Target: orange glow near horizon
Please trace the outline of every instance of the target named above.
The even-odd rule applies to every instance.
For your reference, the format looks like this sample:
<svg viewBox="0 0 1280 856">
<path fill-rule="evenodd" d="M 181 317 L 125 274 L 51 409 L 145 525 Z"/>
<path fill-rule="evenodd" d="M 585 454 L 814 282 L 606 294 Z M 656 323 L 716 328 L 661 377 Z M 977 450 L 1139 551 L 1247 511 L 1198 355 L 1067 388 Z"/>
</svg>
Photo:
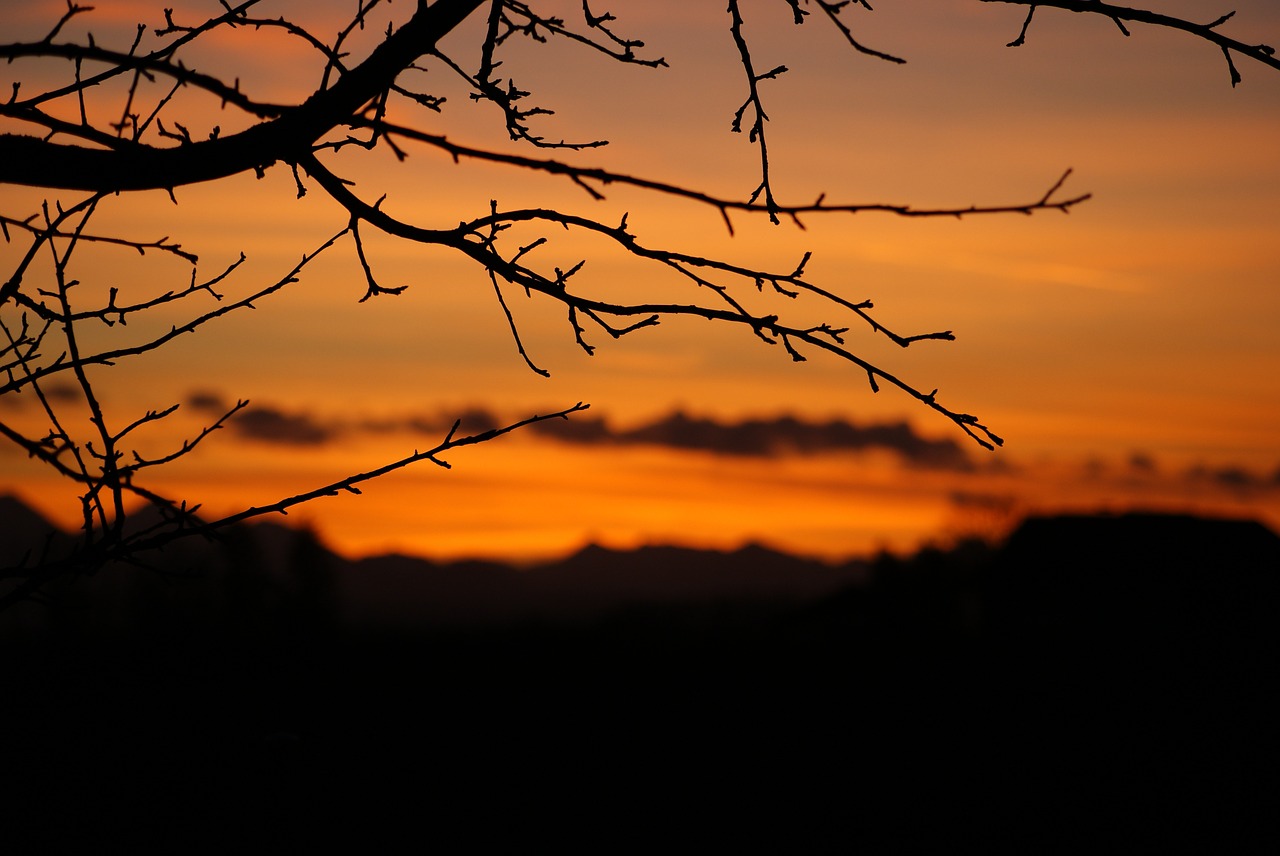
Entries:
<svg viewBox="0 0 1280 856">
<path fill-rule="evenodd" d="M 751 542 L 833 562 L 887 550 L 904 554 L 930 544 L 944 547 L 963 537 L 999 539 L 1028 514 L 1155 510 L 1257 519 L 1280 529 L 1280 483 L 1275 474 L 1186 468 L 1136 455 L 1133 460 L 1039 461 L 1024 469 L 981 463 L 976 470 L 951 471 L 907 466 L 884 453 L 829 453 L 762 458 L 640 446 L 577 447 L 517 435 L 443 456 L 454 466 L 449 472 L 427 463 L 362 485 L 362 494 L 322 498 L 263 520 L 313 527 L 330 547 L 350 557 L 395 552 L 449 559 L 481 557 L 521 562 L 560 557 L 592 542 L 622 549 L 647 544 L 676 544 L 712 549 L 735 549 Z M 234 458 L 208 454 L 206 462 L 190 461 L 150 486 L 173 495 L 200 496 L 208 519 L 277 500 L 407 453 L 408 437 L 313 452 L 282 451 L 251 443 L 239 444 Z M 22 497 L 69 530 L 78 524 L 65 484 L 32 477 L 23 486 Z"/>
<path fill-rule="evenodd" d="M 864 16 L 869 39 L 910 57 L 902 68 L 860 57 L 812 22 L 798 29 L 760 9 L 747 25 L 762 68 L 786 62 L 792 70 L 764 89 L 779 197 L 946 206 L 1035 200 L 1068 165 L 1075 170 L 1063 193 L 1094 193 L 1070 214 L 917 220 L 870 213 L 804 218 L 805 231 L 735 214 L 732 237 L 715 209 L 614 185 L 596 202 L 570 183 L 448 156 L 409 142 L 404 164 L 385 152 L 334 155 L 329 162 L 370 202 L 387 192 L 384 210 L 426 226 L 447 226 L 500 207 L 557 206 L 614 224 L 625 214 L 639 241 L 784 272 L 810 250 L 809 279 L 851 300 L 874 299 L 879 320 L 902 333 L 954 330 L 958 341 L 897 348 L 856 319 L 836 319 L 811 301 L 774 301 L 774 310 L 849 324 L 851 349 L 959 410 L 976 414 L 1009 442 L 994 456 L 972 446 L 973 472 L 921 470 L 884 455 L 842 453 L 754 458 L 642 446 L 574 446 L 518 436 L 452 454 L 450 473 L 425 464 L 366 486 L 364 496 L 322 500 L 291 513 L 348 555 L 393 550 L 453 558 L 480 554 L 519 560 L 563 554 L 593 540 L 618 547 L 659 541 L 728 548 L 752 541 L 829 559 L 1001 532 L 1025 513 L 1153 508 L 1256 517 L 1280 527 L 1280 240 L 1280 74 L 1242 64 L 1243 84 L 1230 88 L 1220 52 L 1175 34 L 1141 29 L 1123 40 L 1108 21 L 1042 11 L 1024 48 L 1004 49 L 1022 21 L 1020 10 L 958 2 L 886 9 Z M 409 290 L 358 305 L 365 283 L 348 236 L 279 293 L 156 352 L 99 372 L 111 416 L 122 423 L 205 392 L 338 424 L 487 408 L 511 419 L 587 401 L 614 424 L 631 425 L 677 410 L 732 421 L 752 417 L 842 418 L 859 425 L 906 420 L 920 436 L 968 441 L 951 425 L 891 388 L 872 395 L 860 370 L 813 353 L 800 365 L 744 332 L 690 318 L 616 340 L 590 329 L 594 358 L 579 350 L 560 305 L 504 291 L 532 359 L 553 374 L 545 380 L 523 366 L 485 273 L 455 254 L 368 234 L 366 248 L 380 280 Z M 741 198 L 758 182 L 755 150 L 727 128 L 744 89 L 720 14 L 692 5 L 667 18 L 650 2 L 612 10 L 673 67 L 656 72 L 616 67 L 585 52 L 513 49 L 508 72 L 557 113 L 537 120 L 548 137 L 612 139 L 602 150 L 538 153 L 510 145 L 499 119 L 433 70 L 422 79 L 451 97 L 442 115 L 416 115 L 417 125 L 467 145 L 596 165 Z M 145 239 L 168 235 L 199 255 L 201 279 L 248 255 L 244 269 L 219 286 L 231 300 L 273 281 L 347 222 L 344 211 L 317 191 L 297 200 L 292 174 L 278 165 L 260 180 L 248 175 L 205 186 L 105 199 L 93 229 Z M 226 429 L 148 484 L 221 513 L 273 501 L 398 457 L 440 437 L 352 432 L 310 447 L 250 443 Z M 701 297 L 677 277 L 575 233 L 554 233 L 534 257 L 549 269 L 587 261 L 576 283 L 595 294 L 690 301 Z M 186 285 L 190 269 L 175 260 L 91 247 L 80 259 L 81 300 L 115 286 L 146 296 Z M 261 98 L 284 98 L 307 79 L 308 51 L 264 54 L 246 31 L 219 43 L 209 62 L 256 71 L 241 84 Z M 65 525 L 75 524 L 76 500 L 10 446 L 0 447 L 0 492 L 14 491 Z M 92 29 L 99 41 L 162 20 L 160 7 L 133 0 L 77 17 L 64 37 Z M 187 305 L 89 335 L 100 342 L 162 330 L 216 304 L 200 295 Z M 1263 0 L 1248 0 L 1230 25 L 1257 41 L 1280 41 L 1280 10 Z M 170 450 L 204 423 L 189 407 L 138 440 L 147 454 Z M 66 9 L 55 1 L 5 11 L 17 32 L 39 39 Z M 27 396 L 0 402 L 0 419 L 39 433 L 38 411 Z M 47 193 L 5 186 L 0 214 L 35 214 Z M 237 118 L 196 99 L 187 113 L 202 130 Z M 316 16 L 327 33 L 334 12 L 280 2 L 269 8 Z M 0 249 L 6 273 L 26 249 L 18 234 Z M 766 299 L 747 284 L 738 298 L 753 305 Z M 571 21 L 582 14 L 576 3 L 557 3 Z M 194 20 L 201 5 L 180 6 L 176 16 Z"/>
</svg>

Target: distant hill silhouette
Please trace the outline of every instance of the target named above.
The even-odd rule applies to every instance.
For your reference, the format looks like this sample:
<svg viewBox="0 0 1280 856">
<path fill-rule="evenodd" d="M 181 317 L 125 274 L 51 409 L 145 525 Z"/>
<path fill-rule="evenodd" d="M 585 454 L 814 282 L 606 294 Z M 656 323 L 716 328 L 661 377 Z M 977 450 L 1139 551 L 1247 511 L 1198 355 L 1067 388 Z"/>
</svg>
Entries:
<svg viewBox="0 0 1280 856">
<path fill-rule="evenodd" d="M 15 785 L 12 815 L 70 835 L 63 806 L 74 800 L 86 838 L 160 822 L 187 835 L 198 808 L 207 807 L 251 829 L 326 836 L 345 821 L 362 837 L 381 822 L 427 818 L 432 831 L 454 825 L 480 840 L 508 829 L 525 841 L 550 818 L 573 818 L 570 831 L 593 842 L 645 836 L 634 811 L 696 818 L 722 841 L 817 845 L 816 830 L 859 842 L 875 830 L 894 852 L 1172 852 L 1202 841 L 1214 852 L 1274 852 L 1280 841 L 1272 819 L 1279 800 L 1280 538 L 1257 523 L 1166 515 L 1033 517 L 997 548 L 977 543 L 832 567 L 753 546 L 728 553 L 656 546 L 628 552 L 589 547 L 561 561 L 523 570 L 486 562 L 435 563 L 401 555 L 346 561 L 324 549 L 313 533 L 272 525 L 244 527 L 213 543 L 196 540 L 146 560 L 164 574 L 120 568 L 58 592 L 42 625 L 0 623 L 0 685 L 8 691 L 0 722 L 10 736 L 0 783 Z M 38 522 L 9 500 L 0 519 L 0 544 Z M 790 816 L 783 837 L 761 838 L 766 818 Z"/>
<path fill-rule="evenodd" d="M 149 610 L 194 610 L 207 617 L 237 601 L 241 609 L 267 608 L 287 602 L 309 572 L 322 574 L 331 618 L 355 627 L 435 628 L 536 620 L 591 619 L 612 611 L 646 605 L 727 601 L 789 602 L 820 597 L 866 577 L 867 562 L 853 562 L 834 567 L 753 545 L 731 552 L 653 546 L 625 552 L 592 545 L 563 559 L 520 570 L 500 563 L 476 560 L 445 562 L 392 554 L 348 561 L 326 549 L 314 534 L 267 522 L 234 528 L 211 540 L 191 538 L 139 557 L 146 569 L 114 567 L 62 594 L 86 606 L 97 599 L 121 621 L 137 620 L 126 601 L 150 602 Z M 0 540 L 17 557 L 49 538 L 66 539 L 13 496 L 0 505 Z M 147 517 L 130 521 L 130 527 L 144 527 L 155 521 Z"/>
<path fill-rule="evenodd" d="M 357 561 L 341 568 L 340 599 L 347 614 L 358 624 L 430 622 L 454 627 L 477 621 L 586 619 L 629 607 L 724 601 L 792 602 L 826 595 L 865 576 L 866 563 L 849 563 L 835 568 L 756 546 L 728 552 L 657 546 L 621 551 L 592 545 L 564 559 L 519 571 L 498 563 L 471 561 L 440 564 L 407 556 L 382 556 Z"/>
<path fill-rule="evenodd" d="M 1280 537 L 1257 522 L 1161 514 L 1068 515 L 1027 519 L 997 550 L 971 545 L 952 552 L 928 550 L 908 559 L 883 558 L 832 566 L 754 545 L 729 552 L 665 546 L 618 550 L 591 545 L 563 559 L 521 569 L 482 560 L 444 562 L 393 554 L 348 561 L 326 549 L 313 533 L 267 522 L 237 527 L 212 540 L 193 538 L 141 557 L 146 570 L 114 568 L 68 594 L 86 606 L 97 596 L 118 606 L 131 597 L 228 609 L 235 600 L 245 609 L 283 604 L 298 596 L 325 599 L 332 619 L 356 627 L 460 627 L 475 623 L 596 618 L 618 609 L 732 601 L 769 603 L 777 607 L 820 601 L 814 608 L 838 616 L 846 608 L 868 613 L 867 624 L 889 634 L 914 626 L 917 633 L 996 631 L 1114 634 L 1140 626 L 1183 637 L 1248 632 L 1265 633 L 1280 594 Z M 65 549 L 72 539 L 14 496 L 0 496 L 0 565 L 35 560 L 44 549 Z"/>
<path fill-rule="evenodd" d="M 1071 516 L 1029 519 L 1012 534 L 995 563 L 990 584 L 993 608 L 1002 612 L 1001 620 L 1027 630 L 1058 631 L 1083 637 L 1152 634 L 1168 643 L 1213 645 L 1224 637 L 1273 635 L 1280 626 L 1276 610 L 1280 603 L 1280 537 L 1254 521 L 1195 518 L 1181 515 L 1127 514 L 1115 516 Z"/>
<path fill-rule="evenodd" d="M 38 563 L 46 550 L 52 555 L 57 555 L 67 547 L 71 537 L 60 531 L 58 527 L 12 494 L 0 494 L 0 567 L 5 567 Z"/>
</svg>

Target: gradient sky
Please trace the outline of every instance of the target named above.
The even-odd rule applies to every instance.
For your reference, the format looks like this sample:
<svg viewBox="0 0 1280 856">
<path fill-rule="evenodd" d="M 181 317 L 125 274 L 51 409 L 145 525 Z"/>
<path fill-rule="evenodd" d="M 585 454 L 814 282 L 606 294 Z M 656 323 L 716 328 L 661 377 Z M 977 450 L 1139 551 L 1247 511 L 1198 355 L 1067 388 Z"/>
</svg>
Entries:
<svg viewBox="0 0 1280 856">
<path fill-rule="evenodd" d="M 567 551 L 589 540 L 733 546 L 751 540 L 830 557 L 999 530 L 1027 511 L 1156 507 L 1280 517 L 1280 73 L 1238 59 L 1244 82 L 1233 90 L 1220 52 L 1183 34 L 1136 27 L 1127 39 L 1107 20 L 1040 9 L 1025 46 L 1009 50 L 1024 13 L 1001 4 L 881 0 L 874 13 L 851 9 L 861 40 L 909 59 L 897 66 L 855 54 L 818 19 L 794 28 L 785 2 L 742 4 L 757 67 L 791 69 L 762 88 L 778 199 L 908 203 L 922 207 L 1033 202 L 1070 166 L 1066 194 L 1094 194 L 1072 212 L 919 221 L 872 213 L 805 218 L 805 230 L 738 215 L 731 238 L 715 210 L 619 187 L 598 203 L 567 182 L 464 162 L 413 144 L 403 165 L 384 151 L 329 159 L 368 198 L 421 225 L 449 225 L 499 206 L 552 205 L 630 227 L 644 242 L 784 271 L 811 249 L 808 278 L 851 299 L 873 298 L 880 320 L 903 333 L 955 330 L 957 342 L 918 344 L 905 352 L 855 326 L 852 350 L 989 424 L 1008 444 L 993 455 L 972 444 L 949 423 L 890 388 L 873 395 L 859 371 L 816 354 L 804 365 L 738 331 L 691 319 L 643 331 L 583 355 L 558 305 L 506 292 L 527 348 L 552 377 L 536 377 L 520 360 L 484 272 L 445 251 L 374 237 L 367 247 L 381 282 L 410 286 L 403 295 L 356 304 L 365 287 L 350 240 L 343 240 L 282 293 L 158 352 L 101 373 L 108 404 L 120 421 L 178 402 L 185 406 L 144 441 L 149 452 L 166 449 L 210 418 L 201 401 L 250 398 L 256 415 L 220 433 L 154 483 L 218 512 L 274 500 L 434 444 L 452 415 L 480 408 L 507 419 L 590 401 L 609 442 L 583 443 L 532 432 L 452 454 L 450 472 L 429 465 L 368 485 L 363 496 L 318 501 L 290 516 L 314 523 L 339 550 L 526 557 Z M 573 47 L 515 45 L 503 69 L 555 113 L 534 126 L 549 139 L 609 139 L 610 147 L 556 156 L 741 198 L 758 183 L 756 151 L 728 125 L 746 92 L 721 3 L 617 2 L 617 28 L 671 63 L 668 69 L 627 68 Z M 230 298 L 275 279 L 347 221 L 319 192 L 297 201 L 289 170 L 276 166 L 263 180 L 241 177 L 210 185 L 108 200 L 94 228 L 146 238 L 169 235 L 200 255 L 200 275 L 212 275 L 244 252 L 250 259 L 224 289 Z M 281 37 L 237 30 L 190 54 L 188 64 L 207 62 L 262 99 L 298 97 L 320 69 L 304 47 Z M 908 422 L 909 434 L 962 447 L 965 464 L 922 461 L 894 446 L 794 450 L 781 417 L 863 426 Z M 565 268 L 586 257 L 582 286 L 601 294 L 682 294 L 662 272 L 572 235 L 553 235 L 543 258 Z M 512 152 L 499 118 L 435 69 L 418 84 L 449 99 L 441 116 L 403 110 L 400 120 L 465 144 Z M 95 250 L 81 256 L 83 287 L 153 293 L 185 284 L 190 270 L 174 260 Z M 731 426 L 753 418 L 782 440 L 764 450 L 709 450 L 634 432 L 677 412 Z M 160 24 L 162 4 L 101 2 L 61 34 L 126 47 L 136 23 Z M 0 448 L 0 488 L 17 490 L 59 520 L 75 519 L 76 500 L 10 448 Z M 63 3 L 3 2 L 5 40 L 41 38 L 66 7 Z M 1249 0 L 1224 30 L 1246 41 L 1280 42 L 1280 6 Z M 196 134 L 237 128 L 235 116 L 195 97 L 171 109 Z M 271 5 L 329 33 L 355 6 Z M 1 213 L 23 217 L 38 210 L 41 192 L 3 187 Z M 474 25 L 450 37 L 455 59 L 473 63 Z M 1157 8 L 1202 19 L 1228 10 L 1170 1 Z M 20 399 L 0 402 L 0 419 L 34 420 L 34 408 Z M 193 22 L 217 3 L 176 4 L 175 18 Z M 158 330 L 204 305 L 190 304 L 151 319 Z M 33 69 L 18 63 L 0 70 L 0 91 Z M 20 239 L 0 249 L 6 271 L 26 247 Z M 578 3 L 536 4 L 578 21 Z M 97 336 L 142 336 L 142 320 Z"/>
</svg>

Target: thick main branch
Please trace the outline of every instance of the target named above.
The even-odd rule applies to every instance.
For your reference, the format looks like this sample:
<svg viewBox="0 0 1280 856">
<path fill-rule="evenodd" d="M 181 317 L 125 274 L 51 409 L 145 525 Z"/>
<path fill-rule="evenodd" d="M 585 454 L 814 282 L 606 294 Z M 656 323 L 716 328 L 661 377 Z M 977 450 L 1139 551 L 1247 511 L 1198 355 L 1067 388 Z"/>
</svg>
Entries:
<svg viewBox="0 0 1280 856">
<path fill-rule="evenodd" d="M 278 161 L 293 162 L 319 138 L 358 112 L 363 106 L 389 88 L 399 73 L 420 57 L 434 50 L 438 41 L 465 20 L 485 0 L 439 0 L 429 6 L 421 5 L 410 20 L 386 39 L 364 61 L 342 76 L 331 88 L 315 93 L 307 101 L 276 118 L 234 135 L 167 148 L 136 144 L 110 150 L 55 143 L 31 136 L 0 134 L 0 183 L 62 189 L 100 191 L 167 189 L 262 169 Z"/>
</svg>

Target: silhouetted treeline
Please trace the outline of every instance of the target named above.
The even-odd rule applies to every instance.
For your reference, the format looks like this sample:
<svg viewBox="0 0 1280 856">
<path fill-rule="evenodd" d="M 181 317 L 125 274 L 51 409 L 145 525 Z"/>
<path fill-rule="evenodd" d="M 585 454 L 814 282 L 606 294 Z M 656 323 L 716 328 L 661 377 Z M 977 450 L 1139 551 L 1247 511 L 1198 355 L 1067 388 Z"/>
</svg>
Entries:
<svg viewBox="0 0 1280 856">
<path fill-rule="evenodd" d="M 264 525 L 233 532 L 220 543 L 151 559 L 152 571 L 113 569 L 24 613 L 4 616 L 5 782 L 37 829 L 86 846 L 106 835 L 185 844 L 220 811 L 215 840 L 222 849 L 277 834 L 369 837 L 415 827 L 427 838 L 462 833 L 470 842 L 581 840 L 609 850 L 620 841 L 658 847 L 679 825 L 703 843 L 747 842 L 772 848 L 817 846 L 830 835 L 895 851 L 1166 852 L 1199 841 L 1228 853 L 1275 843 L 1279 707 L 1272 698 L 1280 669 L 1280 538 L 1257 523 L 1159 515 L 1028 519 L 1003 546 L 975 543 L 832 568 L 756 547 L 728 554 L 662 547 L 620 553 L 593 547 L 560 563 L 523 571 L 479 562 L 439 565 L 401 556 L 347 562 L 326 551 L 313 534 Z"/>
</svg>

